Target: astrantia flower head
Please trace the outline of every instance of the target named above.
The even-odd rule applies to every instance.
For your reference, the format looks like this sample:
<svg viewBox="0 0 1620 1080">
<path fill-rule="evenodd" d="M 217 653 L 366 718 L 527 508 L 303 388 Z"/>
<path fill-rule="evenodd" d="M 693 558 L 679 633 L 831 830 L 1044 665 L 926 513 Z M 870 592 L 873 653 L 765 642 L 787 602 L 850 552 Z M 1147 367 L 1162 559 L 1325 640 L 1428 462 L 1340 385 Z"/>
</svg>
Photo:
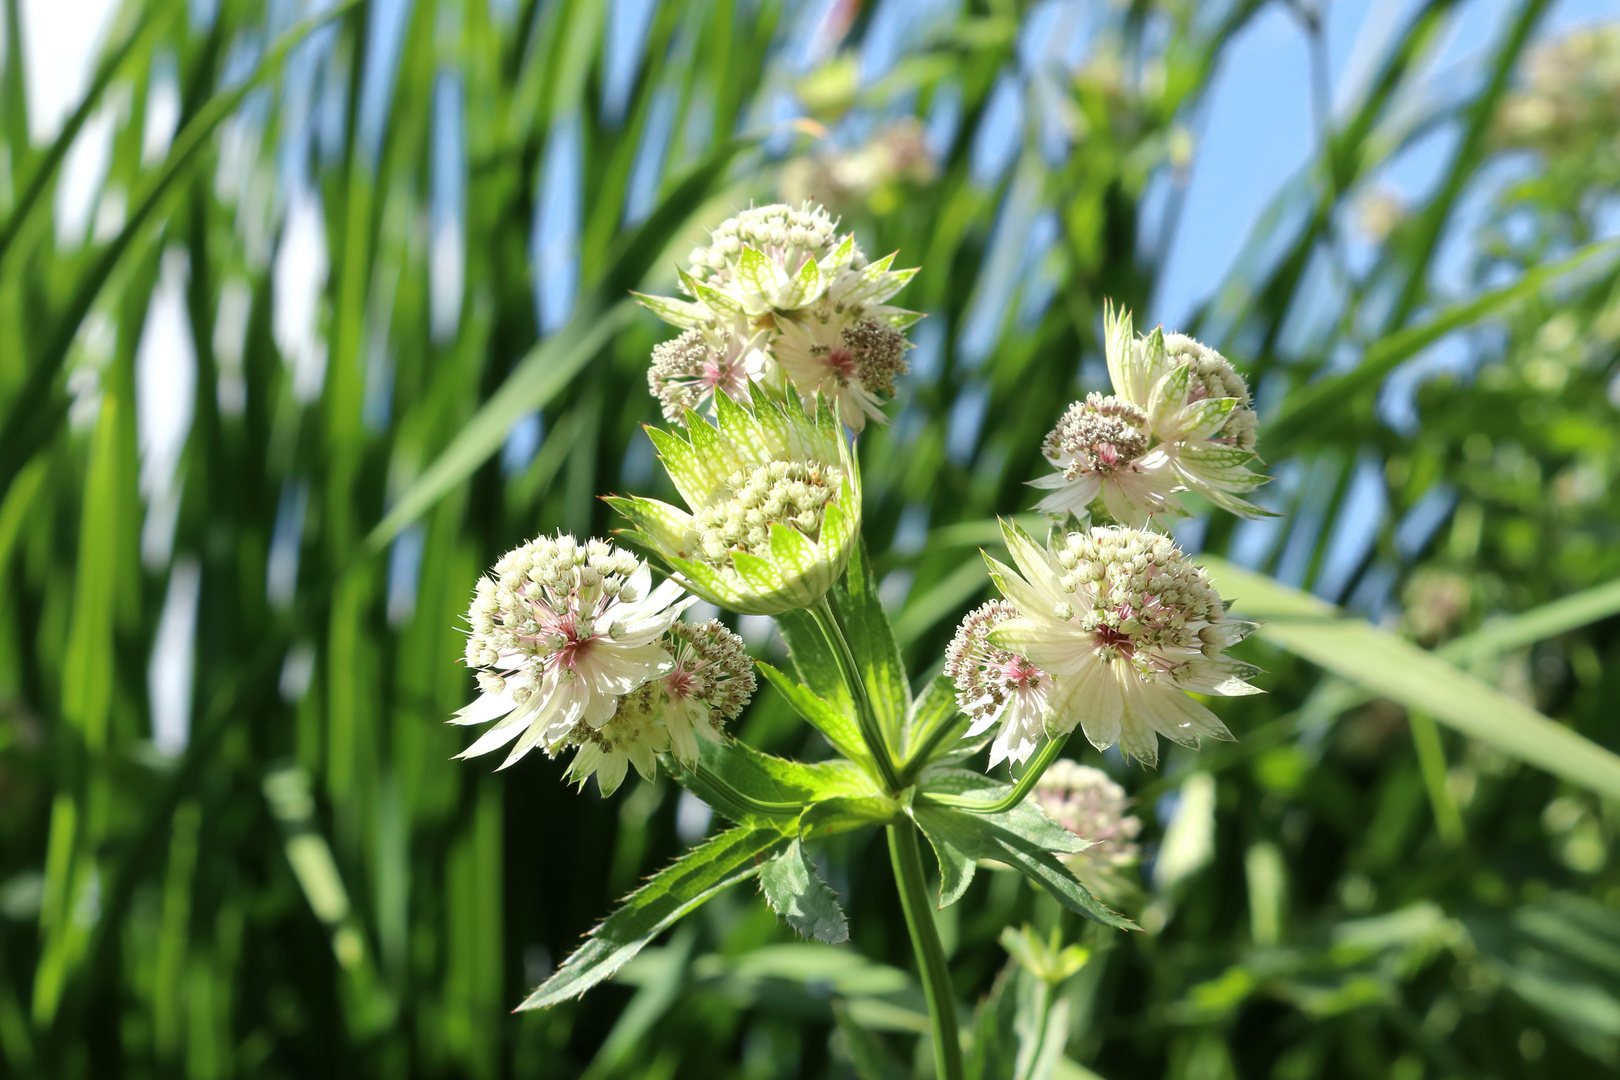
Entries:
<svg viewBox="0 0 1620 1080">
<path fill-rule="evenodd" d="M 1015 526 L 1004 524 L 1003 531 L 1018 572 L 988 557 L 992 578 L 1020 615 L 991 629 L 990 643 L 1020 655 L 1054 677 L 1048 708 L 1048 730 L 1069 731 L 1078 723 L 1099 750 L 1118 742 L 1123 753 L 1149 764 L 1157 763 L 1157 733 L 1194 748 L 1202 737 L 1233 738 L 1218 718 L 1185 692 L 1232 696 L 1260 692 L 1245 681 L 1259 669 L 1224 656 L 1222 651 L 1251 632 L 1253 624 L 1227 619 L 1223 602 L 1203 572 L 1166 536 L 1124 527 L 1106 527 L 1071 533 L 1051 550 L 1042 548 Z"/>
<path fill-rule="evenodd" d="M 1111 308 L 1104 316 L 1108 367 L 1117 396 L 1143 410 L 1147 427 L 1180 482 L 1225 509 L 1245 517 L 1266 516 L 1270 513 L 1237 496 L 1260 487 L 1268 478 L 1249 469 L 1258 460 L 1255 452 L 1257 421 L 1246 384 L 1227 360 L 1214 350 L 1180 334 L 1164 335 L 1159 329 L 1144 337 L 1135 336 L 1130 315 Z"/>
<path fill-rule="evenodd" d="M 756 686 L 752 660 L 746 653 L 742 639 L 715 619 L 700 624 L 676 623 L 671 627 L 669 644 L 673 657 L 672 669 L 651 685 L 658 689 L 657 709 L 667 730 L 671 753 L 684 764 L 691 765 L 698 756 L 698 737 L 719 742 L 725 723 L 739 715 L 751 699 Z"/>
<path fill-rule="evenodd" d="M 697 299 L 708 301 L 710 289 L 752 316 L 776 310 L 789 311 L 820 299 L 831 280 L 858 257 L 863 268 L 865 261 L 850 237 L 838 243 L 837 223 L 825 209 L 808 201 L 797 208 L 782 204 L 752 207 L 723 222 L 712 232 L 710 243 L 695 249 L 690 258 L 691 274 L 682 282 Z"/>
<path fill-rule="evenodd" d="M 774 345 L 775 358 L 793 391 L 808 406 L 818 394 L 836 403 L 840 419 L 855 432 L 862 431 L 868 418 L 886 424 L 881 404 L 894 396 L 896 379 L 907 372 L 906 350 L 910 347 L 901 330 L 890 321 L 863 314 L 861 310 L 824 302 L 788 318 L 779 318 L 780 334 Z"/>
<path fill-rule="evenodd" d="M 1073 403 L 1043 443 L 1042 453 L 1057 471 L 1031 482 L 1031 486 L 1054 491 L 1037 505 L 1039 510 L 1058 515 L 1083 516 L 1098 497 L 1116 522 L 1142 526 L 1153 515 L 1182 511 L 1171 493 L 1180 486 L 1164 450 L 1153 445 L 1147 415 L 1141 408 L 1117 397 L 1092 393 L 1083 401 Z"/>
<path fill-rule="evenodd" d="M 1044 736 L 1047 703 L 1052 677 L 1023 657 L 990 643 L 990 633 L 997 625 L 1019 615 L 1017 608 L 1005 601 L 992 601 L 967 614 L 945 652 L 944 675 L 956 685 L 958 707 L 972 720 L 965 738 L 981 735 L 999 720 L 1002 726 L 991 748 L 990 767 L 1007 760 L 1022 763 L 1028 759 Z"/>
<path fill-rule="evenodd" d="M 1092 844 L 1083 852 L 1059 856 L 1092 891 L 1108 897 L 1121 892 L 1118 871 L 1137 862 L 1140 852 L 1135 840 L 1141 829 L 1140 819 L 1127 813 L 1130 802 L 1122 788 L 1101 770 L 1062 758 L 1052 763 L 1036 784 L 1033 795 L 1037 803 L 1050 819 Z"/>
<path fill-rule="evenodd" d="M 765 349 L 769 336 L 767 330 L 750 331 L 744 321 L 725 332 L 692 329 L 654 347 L 648 376 L 651 392 L 659 399 L 665 419 L 671 423 L 684 424 L 686 410 L 713 413 L 716 392 L 742 402 L 751 402 L 753 382 L 766 376 L 772 363 Z"/>
<path fill-rule="evenodd" d="M 663 555 L 685 586 L 708 601 L 744 614 L 772 614 L 809 606 L 824 596 L 846 565 L 861 524 L 859 476 L 832 410 L 819 398 L 811 416 L 795 405 L 760 399 L 749 409 L 722 394 L 717 396 L 718 424 L 710 425 L 695 413 L 687 412 L 688 438 L 653 428 L 647 429 L 670 476 L 691 512 L 647 498 L 616 498 L 608 500 L 635 524 L 640 540 Z"/>
<path fill-rule="evenodd" d="M 598 539 L 581 544 L 570 535 L 535 539 L 506 554 L 478 584 L 468 617 L 471 627 L 464 658 L 477 671 L 482 696 L 453 717 L 458 725 L 499 721 L 458 757 L 476 756 L 518 741 L 501 768 L 511 765 L 539 744 L 552 751 L 584 728 L 600 728 L 614 716 L 622 696 L 670 669 L 673 659 L 659 641 L 690 600 L 673 580 L 652 588 L 649 568 L 632 554 Z"/>
</svg>

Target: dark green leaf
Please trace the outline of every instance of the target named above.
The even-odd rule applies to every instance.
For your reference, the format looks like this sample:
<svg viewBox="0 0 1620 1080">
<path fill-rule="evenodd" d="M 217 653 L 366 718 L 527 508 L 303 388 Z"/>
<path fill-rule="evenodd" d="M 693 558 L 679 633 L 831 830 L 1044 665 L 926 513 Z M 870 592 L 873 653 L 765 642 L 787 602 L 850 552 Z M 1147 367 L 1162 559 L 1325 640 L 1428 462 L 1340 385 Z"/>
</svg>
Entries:
<svg viewBox="0 0 1620 1080">
<path fill-rule="evenodd" d="M 727 886 L 758 873 L 759 861 L 787 843 L 790 838 L 774 828 L 740 827 L 721 834 L 690 851 L 627 898 L 623 905 L 590 933 L 585 943 L 518 1007 L 520 1011 L 545 1008 L 581 994 L 612 975 L 654 937 Z"/>
<path fill-rule="evenodd" d="M 795 839 L 786 849 L 760 868 L 760 882 L 764 896 L 773 910 L 787 921 L 801 936 L 831 944 L 841 943 L 849 938 L 847 920 L 835 893 L 819 876 L 799 841 Z"/>
</svg>

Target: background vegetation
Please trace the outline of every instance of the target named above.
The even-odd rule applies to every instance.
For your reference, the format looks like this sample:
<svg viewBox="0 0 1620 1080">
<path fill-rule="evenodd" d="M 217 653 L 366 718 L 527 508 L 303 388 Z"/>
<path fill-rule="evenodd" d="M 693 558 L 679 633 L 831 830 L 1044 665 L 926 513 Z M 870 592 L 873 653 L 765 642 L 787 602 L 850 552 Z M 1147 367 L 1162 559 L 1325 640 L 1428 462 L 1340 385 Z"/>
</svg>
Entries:
<svg viewBox="0 0 1620 1080">
<path fill-rule="evenodd" d="M 449 760 L 464 735 L 442 721 L 471 694 L 457 627 L 475 575 L 505 549 L 542 530 L 601 534 L 616 525 L 597 495 L 663 485 L 638 425 L 658 415 L 642 381 L 660 326 L 623 299 L 632 286 L 665 291 L 695 236 L 747 202 L 813 194 L 834 205 L 867 247 L 925 267 L 900 301 L 926 312 L 893 425 L 863 437 L 868 534 L 914 675 L 931 673 L 958 615 L 987 592 L 975 547 L 997 542 L 988 520 L 1032 505 L 1040 437 L 1074 396 L 1105 384 L 1097 339 L 1105 297 L 1146 312 L 1175 230 L 1202 101 L 1229 42 L 1266 4 L 791 3 L 768 0 L 126 1 L 83 100 L 52 142 L 30 140 L 23 21 L 7 0 L 0 154 L 0 1062 L 14 1076 L 822 1077 L 851 1075 L 863 1030 L 896 1061 L 927 1061 L 920 996 L 874 838 L 845 836 L 828 859 L 863 954 L 802 944 L 744 889 L 717 899 L 608 987 L 548 1013 L 508 1014 L 620 894 L 711 827 L 706 809 L 666 781 L 578 795 L 540 755 L 501 775 Z M 1620 682 L 1620 274 L 1610 244 L 1620 166 L 1620 33 L 1611 28 L 1537 45 L 1546 0 L 1512 3 L 1478 64 L 1436 71 L 1445 32 L 1478 5 L 1431 0 L 1409 5 L 1365 85 L 1323 123 L 1308 167 L 1284 185 L 1215 297 L 1184 327 L 1237 360 L 1259 392 L 1276 521 L 1240 525 L 1217 513 L 1181 532 L 1267 631 L 1245 654 L 1268 669 L 1267 694 L 1222 708 L 1240 741 L 1144 771 L 1099 758 L 1137 798 L 1147 850 L 1131 935 L 1064 925 L 1094 956 L 1066 986 L 1066 1077 L 1572 1077 L 1620 1068 L 1620 870 L 1613 865 Z M 1005 924 L 1058 919 L 1015 875 L 985 873 L 942 923 L 965 1009 L 991 988 Z M 808 758 L 826 752 L 768 693 L 744 719 L 755 745 Z M 1419 198 L 1394 199 L 1379 177 L 1418 145 L 1443 163 Z M 763 655 L 782 648 L 764 625 L 742 627 Z M 1289 5 L 1319 43 L 1317 12 Z"/>
</svg>

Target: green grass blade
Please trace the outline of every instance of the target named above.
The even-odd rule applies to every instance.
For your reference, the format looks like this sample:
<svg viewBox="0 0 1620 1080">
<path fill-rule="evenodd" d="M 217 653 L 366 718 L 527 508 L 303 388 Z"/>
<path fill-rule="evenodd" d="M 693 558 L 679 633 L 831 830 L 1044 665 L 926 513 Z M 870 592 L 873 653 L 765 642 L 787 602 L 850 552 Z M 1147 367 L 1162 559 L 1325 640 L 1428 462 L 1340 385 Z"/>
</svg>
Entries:
<svg viewBox="0 0 1620 1080">
<path fill-rule="evenodd" d="M 1261 621 L 1261 637 L 1383 697 L 1425 712 L 1469 737 L 1476 738 L 1513 757 L 1543 769 L 1571 783 L 1611 798 L 1620 798 L 1620 757 L 1435 656 L 1358 618 L 1343 616 L 1336 608 L 1312 596 L 1210 556 L 1200 558 L 1223 596 L 1235 599 L 1235 612 Z"/>
</svg>

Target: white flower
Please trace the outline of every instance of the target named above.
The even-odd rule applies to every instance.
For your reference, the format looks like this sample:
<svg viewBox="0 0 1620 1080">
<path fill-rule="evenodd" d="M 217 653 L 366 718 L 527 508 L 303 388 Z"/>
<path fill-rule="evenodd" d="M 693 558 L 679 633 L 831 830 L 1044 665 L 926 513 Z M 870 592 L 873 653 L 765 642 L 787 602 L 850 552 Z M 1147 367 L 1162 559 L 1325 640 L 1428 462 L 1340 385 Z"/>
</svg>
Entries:
<svg viewBox="0 0 1620 1080">
<path fill-rule="evenodd" d="M 672 659 L 659 640 L 691 600 L 673 580 L 652 589 L 650 571 L 640 559 L 599 539 L 580 544 L 571 536 L 540 537 L 504 555 L 490 575 L 480 579 L 468 617 L 471 627 L 465 655 L 467 664 L 477 670 L 482 696 L 454 716 L 454 724 L 497 722 L 458 757 L 473 757 L 518 742 L 500 768 L 509 767 L 539 744 L 554 753 L 581 725 L 599 729 L 613 717 L 622 696 L 671 669 Z"/>
<path fill-rule="evenodd" d="M 980 736 L 999 720 L 1002 727 L 991 747 L 990 768 L 1005 760 L 1021 763 L 1028 759 L 1045 735 L 1048 699 L 1053 679 L 1023 657 L 990 643 L 990 632 L 998 625 L 1019 615 L 1018 609 L 1006 601 L 992 601 L 970 612 L 961 623 L 946 651 L 944 673 L 957 687 L 957 706 L 972 720 L 965 737 Z"/>
<path fill-rule="evenodd" d="M 1166 335 L 1157 329 L 1145 337 L 1135 336 L 1129 315 L 1110 308 L 1105 314 L 1105 340 L 1108 365 L 1116 396 L 1142 409 L 1148 430 L 1182 484 L 1225 509 L 1245 517 L 1270 516 L 1268 512 L 1237 496 L 1263 485 L 1268 478 L 1249 469 L 1258 459 L 1255 451 L 1257 420 L 1246 384 L 1227 360 L 1215 351 L 1181 334 Z"/>
<path fill-rule="evenodd" d="M 699 624 L 677 623 L 671 627 L 669 642 L 674 658 L 672 668 L 655 683 L 660 692 L 658 710 L 667 730 L 672 754 L 685 766 L 697 761 L 699 737 L 718 743 L 725 723 L 739 715 L 751 699 L 756 686 L 752 660 L 746 653 L 743 640 L 716 619 Z"/>
<path fill-rule="evenodd" d="M 1069 513 L 1083 518 L 1094 501 L 1100 497 L 1109 515 L 1119 523 L 1141 526 L 1155 515 L 1185 512 L 1172 494 L 1181 484 L 1170 465 L 1170 458 L 1161 446 L 1150 449 L 1151 439 L 1147 417 L 1141 408 L 1119 398 L 1092 393 L 1083 401 L 1073 403 L 1043 442 L 1043 454 L 1057 471 L 1030 482 L 1031 486 L 1054 491 L 1037 505 L 1039 510 L 1061 516 Z"/>
<path fill-rule="evenodd" d="M 1232 739 L 1219 718 L 1187 694 L 1240 695 L 1260 692 L 1246 681 L 1259 669 L 1223 656 L 1223 650 L 1248 634 L 1254 625 L 1226 618 L 1224 605 L 1201 568 L 1189 561 L 1169 537 L 1125 527 L 1106 527 L 1071 533 L 1053 550 L 1043 549 L 1016 527 L 1003 525 L 1004 535 L 1019 572 L 987 557 L 994 581 L 1020 613 L 990 630 L 989 641 L 1022 656 L 1055 678 L 1048 702 L 1048 729 L 1054 733 L 1071 730 L 1078 723 L 1099 750 L 1118 742 L 1124 754 L 1152 765 L 1157 759 L 1157 733 L 1194 748 L 1202 737 Z"/>
<path fill-rule="evenodd" d="M 829 302 L 798 312 L 795 318 L 779 317 L 780 334 L 774 345 L 775 359 L 801 401 L 811 408 L 817 394 L 837 403 L 840 420 L 858 434 L 869 418 L 883 424 L 888 421 L 881 409 L 883 401 L 894 396 L 896 379 L 908 370 L 904 352 L 910 347 L 900 330 L 891 323 L 865 314 L 862 308 L 837 306 Z"/>
<path fill-rule="evenodd" d="M 1118 872 L 1138 861 L 1140 852 L 1135 840 L 1141 829 L 1140 819 L 1126 812 L 1130 802 L 1122 787 L 1101 770 L 1065 759 L 1055 760 L 1037 782 L 1033 794 L 1038 806 L 1055 822 L 1092 844 L 1083 852 L 1058 856 L 1089 889 L 1106 897 L 1118 897 L 1125 889 Z"/>
<path fill-rule="evenodd" d="M 585 725 L 570 733 L 571 743 L 577 743 L 578 749 L 566 773 L 568 779 L 583 785 L 592 775 L 596 776 L 600 795 L 610 796 L 622 782 L 632 764 L 644 779 L 652 779 L 656 771 L 657 755 L 670 749 L 670 737 L 658 714 L 657 701 L 661 695 L 655 682 L 647 682 L 620 698 L 615 714 L 602 726 L 595 728 Z"/>
<path fill-rule="evenodd" d="M 691 329 L 654 347 L 648 376 L 651 393 L 660 400 L 665 420 L 685 426 L 687 410 L 714 412 L 715 393 L 721 393 L 744 403 L 752 401 L 752 384 L 769 376 L 773 364 L 766 348 L 770 332 L 750 329 L 746 320 L 736 320 L 728 329 Z"/>
</svg>

